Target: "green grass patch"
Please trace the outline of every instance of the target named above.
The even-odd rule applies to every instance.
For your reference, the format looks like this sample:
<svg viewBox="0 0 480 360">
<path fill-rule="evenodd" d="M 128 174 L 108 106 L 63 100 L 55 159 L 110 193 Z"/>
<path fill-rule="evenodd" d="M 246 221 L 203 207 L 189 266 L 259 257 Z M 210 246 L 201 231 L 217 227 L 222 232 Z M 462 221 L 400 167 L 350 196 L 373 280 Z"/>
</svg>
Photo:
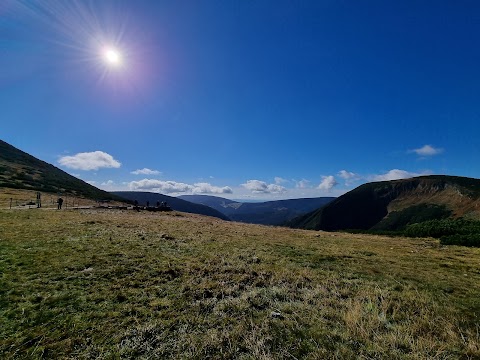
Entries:
<svg viewBox="0 0 480 360">
<path fill-rule="evenodd" d="M 201 216 L 100 210 L 58 211 L 40 210 L 0 211 L 0 353 L 1 359 L 92 358 L 290 359 L 347 358 L 475 358 L 480 356 L 478 317 L 480 313 L 480 249 L 451 246 L 445 248 L 437 240 L 386 237 L 357 234 L 324 233 L 232 223 Z"/>
</svg>

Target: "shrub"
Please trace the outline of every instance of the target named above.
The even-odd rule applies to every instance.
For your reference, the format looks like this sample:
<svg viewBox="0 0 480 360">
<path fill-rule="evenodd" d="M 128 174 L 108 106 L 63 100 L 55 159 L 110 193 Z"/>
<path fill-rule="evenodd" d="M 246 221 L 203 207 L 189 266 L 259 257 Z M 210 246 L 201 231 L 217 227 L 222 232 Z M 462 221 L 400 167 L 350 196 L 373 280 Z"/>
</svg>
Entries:
<svg viewBox="0 0 480 360">
<path fill-rule="evenodd" d="M 473 246 L 480 247 L 480 222 L 471 220 L 459 219 L 445 219 L 441 220 L 432 220 L 414 224 L 408 225 L 404 231 L 404 236 L 415 237 L 431 237 L 440 238 L 442 244 L 456 245 Z"/>
<path fill-rule="evenodd" d="M 468 234 L 464 235 L 460 234 L 456 234 L 454 235 L 444 236 L 440 239 L 440 243 L 446 245 L 459 245 L 473 247 L 480 247 L 480 234 Z"/>
</svg>

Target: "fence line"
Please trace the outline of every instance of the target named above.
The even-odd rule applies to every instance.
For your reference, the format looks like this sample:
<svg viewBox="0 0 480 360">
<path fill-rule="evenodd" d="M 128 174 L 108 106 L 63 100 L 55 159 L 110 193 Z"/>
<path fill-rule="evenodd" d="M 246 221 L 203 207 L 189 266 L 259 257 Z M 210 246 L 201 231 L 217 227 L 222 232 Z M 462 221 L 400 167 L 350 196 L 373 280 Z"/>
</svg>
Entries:
<svg viewBox="0 0 480 360">
<path fill-rule="evenodd" d="M 96 204 L 94 200 L 66 195 L 61 196 L 45 193 L 41 193 L 41 208 L 57 208 L 57 201 L 60 196 L 63 199 L 62 209 L 75 208 L 83 206 L 90 206 Z M 37 208 L 37 202 L 36 192 L 32 192 L 31 196 L 24 194 L 1 194 L 0 199 L 0 209 L 2 209 Z"/>
</svg>

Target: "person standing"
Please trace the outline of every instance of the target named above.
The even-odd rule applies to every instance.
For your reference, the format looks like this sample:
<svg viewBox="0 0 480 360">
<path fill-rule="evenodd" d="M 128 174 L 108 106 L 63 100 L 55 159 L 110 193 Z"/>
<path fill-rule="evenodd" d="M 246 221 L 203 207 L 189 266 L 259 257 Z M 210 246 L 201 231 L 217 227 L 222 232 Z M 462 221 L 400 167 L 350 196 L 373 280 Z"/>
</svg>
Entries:
<svg viewBox="0 0 480 360">
<path fill-rule="evenodd" d="M 57 202 L 58 204 L 57 209 L 60 210 L 62 208 L 63 200 L 62 198 L 59 198 Z"/>
<path fill-rule="evenodd" d="M 36 194 L 36 202 L 37 208 L 41 208 L 41 194 L 42 193 L 38 192 Z"/>
</svg>

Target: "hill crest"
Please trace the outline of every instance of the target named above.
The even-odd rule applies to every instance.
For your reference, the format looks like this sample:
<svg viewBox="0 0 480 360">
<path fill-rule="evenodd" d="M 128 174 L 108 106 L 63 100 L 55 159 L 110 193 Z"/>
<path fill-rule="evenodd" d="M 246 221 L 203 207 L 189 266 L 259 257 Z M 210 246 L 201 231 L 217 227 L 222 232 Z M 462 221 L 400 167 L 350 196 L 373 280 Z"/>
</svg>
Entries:
<svg viewBox="0 0 480 360">
<path fill-rule="evenodd" d="M 327 205 L 317 210 L 295 219 L 289 225 L 293 227 L 321 230 L 361 229 L 366 230 L 371 229 L 392 214 L 407 211 L 413 207 L 423 204 L 441 207 L 449 217 L 455 217 L 480 218 L 480 179 L 442 175 L 433 175 L 407 179 L 370 183 L 364 184 L 341 196 Z M 415 215 L 411 210 L 413 217 L 418 216 L 418 211 L 424 211 L 425 209 L 418 208 Z"/>
<path fill-rule="evenodd" d="M 25 189 L 45 192 L 50 193 L 65 193 L 96 200 L 123 200 L 114 195 L 93 186 L 80 179 L 77 178 L 54 166 L 31 155 L 9 144 L 4 141 L 0 140 L 0 187 L 19 189 Z"/>
</svg>

